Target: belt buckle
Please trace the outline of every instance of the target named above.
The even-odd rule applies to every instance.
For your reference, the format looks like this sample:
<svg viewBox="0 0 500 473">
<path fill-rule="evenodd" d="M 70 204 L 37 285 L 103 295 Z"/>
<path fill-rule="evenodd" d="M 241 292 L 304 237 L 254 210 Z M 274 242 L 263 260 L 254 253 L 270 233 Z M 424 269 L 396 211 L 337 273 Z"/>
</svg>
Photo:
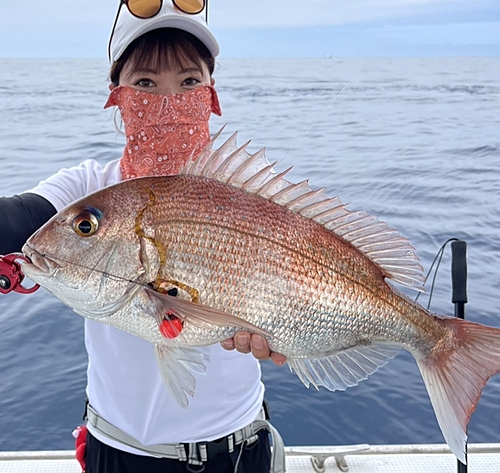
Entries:
<svg viewBox="0 0 500 473">
<path fill-rule="evenodd" d="M 247 446 L 249 446 L 256 442 L 259 438 L 257 434 L 255 434 L 250 437 L 244 440 Z"/>
</svg>

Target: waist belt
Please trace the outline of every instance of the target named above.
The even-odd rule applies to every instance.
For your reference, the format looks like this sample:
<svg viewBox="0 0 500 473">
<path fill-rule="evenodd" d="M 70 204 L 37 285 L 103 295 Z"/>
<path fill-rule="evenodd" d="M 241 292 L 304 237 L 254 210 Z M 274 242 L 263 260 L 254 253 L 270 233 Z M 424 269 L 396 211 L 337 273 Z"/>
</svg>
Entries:
<svg viewBox="0 0 500 473">
<path fill-rule="evenodd" d="M 92 427 L 103 436 L 158 458 L 178 459 L 180 461 L 186 461 L 191 464 L 199 465 L 221 452 L 233 452 L 235 446 L 242 444 L 250 445 L 257 440 L 257 432 L 263 429 L 268 430 L 271 435 L 272 443 L 271 468 L 269 473 L 285 473 L 285 460 L 284 443 L 278 431 L 265 418 L 263 410 L 259 413 L 258 419 L 245 427 L 217 441 L 192 443 L 144 445 L 131 436 L 111 424 L 103 418 L 99 414 L 92 406 L 87 405 L 87 420 Z M 234 470 L 237 470 L 238 462 Z"/>
</svg>

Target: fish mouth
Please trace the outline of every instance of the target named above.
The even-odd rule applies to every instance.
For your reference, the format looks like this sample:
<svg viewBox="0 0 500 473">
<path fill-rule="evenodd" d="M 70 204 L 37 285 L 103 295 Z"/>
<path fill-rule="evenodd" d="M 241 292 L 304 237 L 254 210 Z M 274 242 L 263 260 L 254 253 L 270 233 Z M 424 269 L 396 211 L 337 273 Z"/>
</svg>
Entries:
<svg viewBox="0 0 500 473">
<path fill-rule="evenodd" d="M 28 277 L 35 276 L 49 276 L 53 274 L 59 266 L 56 262 L 45 255 L 32 248 L 27 243 L 23 246 L 22 251 L 23 253 L 30 262 L 23 263 L 23 271 Z"/>
</svg>

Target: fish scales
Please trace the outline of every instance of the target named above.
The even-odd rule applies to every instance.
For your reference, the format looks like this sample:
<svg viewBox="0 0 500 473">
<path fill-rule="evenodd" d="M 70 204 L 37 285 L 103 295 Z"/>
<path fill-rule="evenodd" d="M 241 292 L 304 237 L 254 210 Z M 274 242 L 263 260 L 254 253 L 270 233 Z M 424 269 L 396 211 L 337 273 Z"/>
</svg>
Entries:
<svg viewBox="0 0 500 473">
<path fill-rule="evenodd" d="M 354 386 L 388 362 L 403 347 L 413 355 L 419 367 L 445 439 L 460 460 L 465 461 L 466 426 L 488 379 L 500 371 L 500 329 L 431 313 L 387 282 L 386 277 L 419 290 L 424 280 L 419 260 L 409 242 L 381 221 L 363 212 L 349 212 L 338 198 L 330 198 L 321 190 L 312 190 L 306 181 L 294 185 L 272 170 L 261 151 L 251 156 L 231 138 L 217 150 L 212 149 L 213 142 L 195 159 L 189 160 L 180 175 L 134 179 L 103 189 L 66 207 L 29 238 L 22 252 L 33 262 L 23 266 L 26 275 L 47 289 L 81 315 L 116 327 L 153 343 L 166 388 L 173 399 L 186 409 L 207 360 L 195 347 L 214 344 L 232 336 L 240 329 L 265 335 L 271 349 L 287 356 L 289 365 L 306 386 L 325 387 L 333 391 Z"/>
<path fill-rule="evenodd" d="M 245 193 L 215 181 L 189 176 L 172 176 L 159 183 L 156 179 L 142 180 L 144 208 L 141 221 L 144 232 L 166 249 L 167 258 L 159 273 L 160 280 L 176 280 L 194 288 L 200 288 L 200 302 L 233 314 L 261 327 L 277 338 L 269 342 L 272 349 L 288 356 L 324 356 L 341 349 L 378 340 L 399 342 L 412 350 L 419 338 L 426 339 L 440 327 L 431 316 L 424 323 L 419 309 L 415 306 L 416 313 L 405 326 L 401 318 L 408 312 L 387 285 L 379 268 L 344 241 L 314 222 L 256 195 Z M 175 341 L 181 345 L 196 346 L 215 343 L 234 334 L 236 328 L 216 329 L 211 333 L 204 328 L 188 325 Z M 415 320 L 420 321 L 422 334 L 415 330 Z"/>
</svg>

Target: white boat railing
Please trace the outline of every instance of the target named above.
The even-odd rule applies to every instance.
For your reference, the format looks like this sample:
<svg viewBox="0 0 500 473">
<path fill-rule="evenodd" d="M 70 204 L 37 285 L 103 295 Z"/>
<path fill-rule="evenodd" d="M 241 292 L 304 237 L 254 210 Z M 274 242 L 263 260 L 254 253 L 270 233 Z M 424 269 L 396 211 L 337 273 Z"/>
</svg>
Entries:
<svg viewBox="0 0 500 473">
<path fill-rule="evenodd" d="M 424 459 L 446 457 L 447 461 L 446 471 L 452 471 L 454 458 L 449 448 L 444 444 L 383 445 L 377 445 L 360 444 L 341 446 L 310 446 L 285 447 L 287 462 L 287 470 L 291 473 L 313 471 L 317 473 L 323 473 L 327 471 L 355 472 L 390 471 L 376 466 L 382 457 L 387 464 L 392 463 L 391 458 L 404 458 L 406 465 L 415 466 L 419 463 L 423 464 Z M 75 457 L 75 452 L 71 450 L 64 451 L 30 451 L 0 452 L 0 473 L 9 472 L 23 473 L 32 472 L 50 472 L 79 473 L 79 469 Z M 470 471 L 485 473 L 497 473 L 500 469 L 500 443 L 468 444 L 469 461 L 474 459 L 484 462 L 487 458 L 488 465 Z M 437 462 L 436 467 L 430 471 L 427 465 L 414 471 L 441 472 L 445 471 Z M 391 471 L 411 471 L 408 466 Z M 328 459 L 335 459 L 330 464 L 324 464 Z"/>
</svg>

